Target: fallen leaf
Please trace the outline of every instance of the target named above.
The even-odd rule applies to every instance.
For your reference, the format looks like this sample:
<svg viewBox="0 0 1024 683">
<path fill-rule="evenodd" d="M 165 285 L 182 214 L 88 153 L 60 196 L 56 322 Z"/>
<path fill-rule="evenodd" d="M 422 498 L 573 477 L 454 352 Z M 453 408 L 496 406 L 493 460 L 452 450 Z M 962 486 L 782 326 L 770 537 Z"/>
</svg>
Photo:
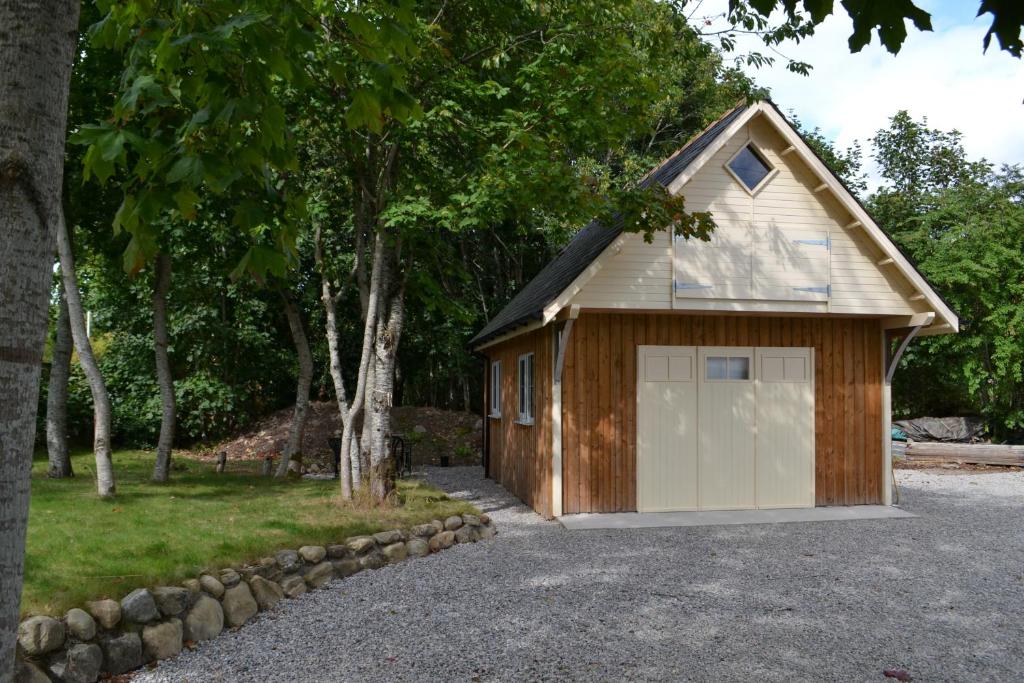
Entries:
<svg viewBox="0 0 1024 683">
<path fill-rule="evenodd" d="M 912 677 L 906 670 L 898 669 L 887 669 L 883 671 L 884 676 L 888 678 L 893 678 L 905 683 L 913 680 Z"/>
</svg>

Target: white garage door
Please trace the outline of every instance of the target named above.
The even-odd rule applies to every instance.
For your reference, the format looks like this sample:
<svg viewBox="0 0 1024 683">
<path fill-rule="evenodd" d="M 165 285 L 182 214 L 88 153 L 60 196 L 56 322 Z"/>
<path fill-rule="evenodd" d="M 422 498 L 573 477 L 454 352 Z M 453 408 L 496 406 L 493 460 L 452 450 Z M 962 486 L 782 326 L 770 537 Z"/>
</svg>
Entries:
<svg viewBox="0 0 1024 683">
<path fill-rule="evenodd" d="M 640 346 L 638 356 L 637 486 L 639 511 L 808 507 L 814 506 L 814 439 L 813 349 L 805 348 L 692 347 Z"/>
</svg>

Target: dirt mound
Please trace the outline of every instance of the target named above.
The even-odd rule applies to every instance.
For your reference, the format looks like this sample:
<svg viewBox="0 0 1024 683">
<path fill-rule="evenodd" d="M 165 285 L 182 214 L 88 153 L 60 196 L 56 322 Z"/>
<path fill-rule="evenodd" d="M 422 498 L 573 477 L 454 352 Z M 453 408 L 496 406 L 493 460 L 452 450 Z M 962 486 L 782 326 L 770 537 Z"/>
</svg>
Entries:
<svg viewBox="0 0 1024 683">
<path fill-rule="evenodd" d="M 435 408 L 403 406 L 392 410 L 393 432 L 402 436 L 412 448 L 414 464 L 438 464 L 441 455 L 450 455 L 453 464 L 468 464 L 479 462 L 482 433 L 480 417 L 472 413 L 440 410 Z M 294 410 L 289 407 L 264 417 L 238 436 L 222 442 L 199 454 L 210 459 L 224 450 L 229 460 L 260 460 L 267 456 L 279 458 L 286 444 Z M 332 456 L 327 440 L 342 428 L 335 402 L 311 402 L 301 446 L 305 463 L 316 462 L 326 466 Z"/>
</svg>

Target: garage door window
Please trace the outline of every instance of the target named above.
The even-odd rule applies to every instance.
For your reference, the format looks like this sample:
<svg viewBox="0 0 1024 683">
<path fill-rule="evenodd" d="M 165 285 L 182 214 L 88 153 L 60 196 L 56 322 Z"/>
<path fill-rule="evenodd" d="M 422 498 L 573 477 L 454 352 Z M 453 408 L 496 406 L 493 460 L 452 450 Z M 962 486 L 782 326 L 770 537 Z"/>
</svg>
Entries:
<svg viewBox="0 0 1024 683">
<path fill-rule="evenodd" d="M 709 381 L 746 381 L 750 379 L 750 359 L 746 356 L 707 356 L 706 361 L 705 379 Z"/>
</svg>

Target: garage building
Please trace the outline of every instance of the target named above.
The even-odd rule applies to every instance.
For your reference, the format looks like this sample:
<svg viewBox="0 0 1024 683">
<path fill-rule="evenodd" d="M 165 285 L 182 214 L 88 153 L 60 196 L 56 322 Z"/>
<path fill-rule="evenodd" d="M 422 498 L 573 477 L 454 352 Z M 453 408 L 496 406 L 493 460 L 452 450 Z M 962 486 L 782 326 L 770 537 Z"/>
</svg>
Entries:
<svg viewBox="0 0 1024 683">
<path fill-rule="evenodd" d="M 891 503 L 890 382 L 900 355 L 914 336 L 957 332 L 957 317 L 770 101 L 737 105 L 644 178 L 685 196 L 688 211 L 710 211 L 718 227 L 709 242 L 676 238 L 666 229 L 651 243 L 619 226 L 591 223 L 474 338 L 471 345 L 486 358 L 484 459 L 487 473 L 544 516 L 597 512 L 751 509 Z"/>
</svg>

